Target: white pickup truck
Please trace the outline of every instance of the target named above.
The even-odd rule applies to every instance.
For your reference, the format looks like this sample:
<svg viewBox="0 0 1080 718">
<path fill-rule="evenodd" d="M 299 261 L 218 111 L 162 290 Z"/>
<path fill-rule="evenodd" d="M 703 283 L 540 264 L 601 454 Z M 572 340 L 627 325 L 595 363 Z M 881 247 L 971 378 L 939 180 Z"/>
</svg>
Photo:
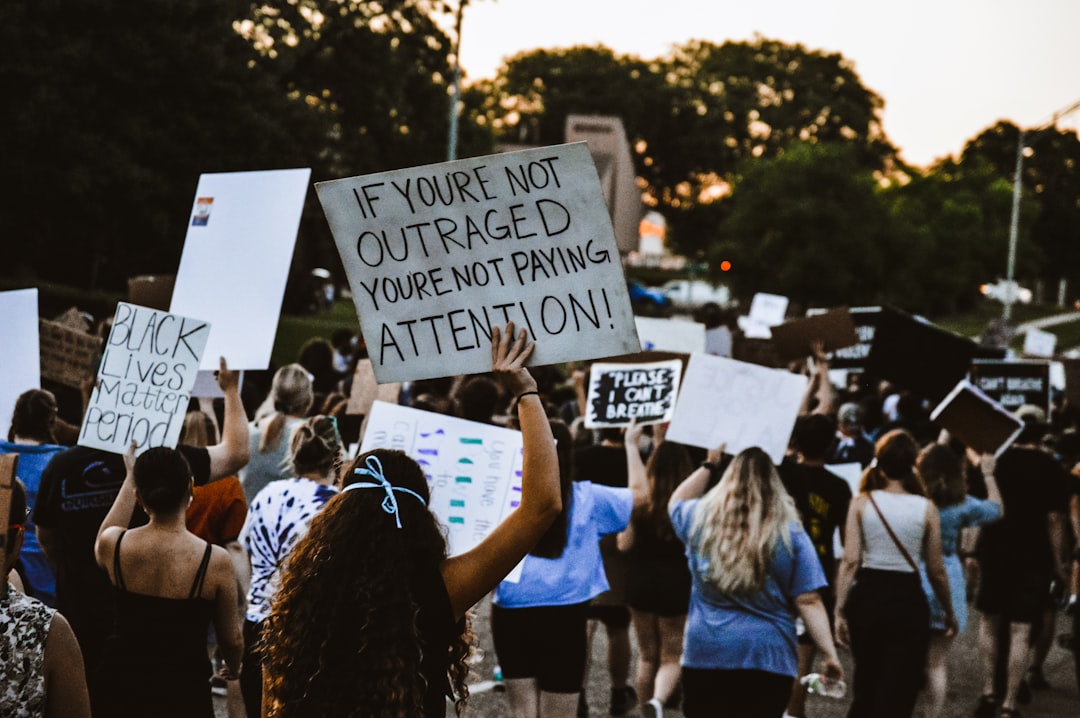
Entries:
<svg viewBox="0 0 1080 718">
<path fill-rule="evenodd" d="M 663 292 L 671 299 L 674 306 L 681 309 L 693 309 L 710 302 L 726 307 L 731 301 L 730 289 L 723 285 L 715 286 L 704 280 L 681 280 L 671 280 L 664 284 L 662 288 Z"/>
</svg>

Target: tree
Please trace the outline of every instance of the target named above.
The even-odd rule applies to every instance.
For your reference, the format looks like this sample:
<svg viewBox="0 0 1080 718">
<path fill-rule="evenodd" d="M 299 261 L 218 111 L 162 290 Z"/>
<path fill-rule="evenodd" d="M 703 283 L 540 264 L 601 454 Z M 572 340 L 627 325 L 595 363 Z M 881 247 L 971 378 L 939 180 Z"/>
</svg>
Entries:
<svg viewBox="0 0 1080 718">
<path fill-rule="evenodd" d="M 252 50 L 232 31 L 232 22 L 245 5 L 217 0 L 147 0 L 136 7 L 118 0 L 94 0 L 73 5 L 52 0 L 11 0 L 0 5 L 0 71 L 10 103 L 0 126 L 5 137 L 5 170 L 13 179 L 0 206 L 8 253 L 2 270 L 6 276 L 52 280 L 76 286 L 124 289 L 127 277 L 139 273 L 171 273 L 176 270 L 199 173 L 304 166 L 304 111 L 285 97 L 261 68 L 249 66 Z"/>
<path fill-rule="evenodd" d="M 719 229 L 720 238 L 708 250 L 709 264 L 714 270 L 723 259 L 732 262 L 732 270 L 724 275 L 737 294 L 746 297 L 757 291 L 779 293 L 804 306 L 837 306 L 879 302 L 886 294 L 886 248 L 891 241 L 887 212 L 877 193 L 874 177 L 861 163 L 856 149 L 848 144 L 795 142 L 772 157 L 744 161 L 730 198 L 730 212 Z"/>
<path fill-rule="evenodd" d="M 1066 279 L 1076 292 L 1080 284 L 1080 143 L 1077 132 L 1048 127 L 1026 132 L 1024 141 L 1029 150 L 1025 152 L 1021 182 L 1025 197 L 1033 203 L 1033 213 L 1021 216 L 1020 228 L 1022 233 L 1020 247 L 1033 242 L 1046 262 L 1025 267 L 1025 276 L 1040 279 L 1052 287 L 1060 279 Z M 987 162 L 1000 177 L 1011 183 L 1014 175 L 1019 128 L 1012 123 L 1001 121 L 981 133 L 965 145 L 960 161 L 962 168 Z"/>
</svg>

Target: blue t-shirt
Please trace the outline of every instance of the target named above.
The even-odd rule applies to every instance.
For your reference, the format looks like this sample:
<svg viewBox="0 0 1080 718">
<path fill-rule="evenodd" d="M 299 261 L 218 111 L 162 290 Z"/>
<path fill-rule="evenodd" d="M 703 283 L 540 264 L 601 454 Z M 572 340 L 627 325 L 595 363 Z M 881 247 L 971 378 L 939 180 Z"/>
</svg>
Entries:
<svg viewBox="0 0 1080 718">
<path fill-rule="evenodd" d="M 633 507 L 633 497 L 630 489 L 609 487 L 585 481 L 573 483 L 571 503 L 568 519 L 568 537 L 562 556 L 555 559 L 542 558 L 530 554 L 526 556 L 519 582 L 502 581 L 496 589 L 493 600 L 495 604 L 505 608 L 570 605 L 585 602 L 607 590 L 609 586 L 605 573 L 599 547 L 599 540 L 602 536 L 623 530 L 628 524 Z"/>
<path fill-rule="evenodd" d="M 20 556 L 29 594 L 51 607 L 56 607 L 56 581 L 52 565 L 46 557 L 37 540 L 35 526 L 29 519 L 25 522 L 24 541 Z M 0 441 L 0 454 L 19 454 L 16 474 L 26 487 L 28 509 L 32 510 L 36 505 L 42 472 L 53 456 L 68 447 L 51 444 L 31 445 Z"/>
<path fill-rule="evenodd" d="M 682 666 L 699 669 L 758 670 L 793 677 L 797 675 L 797 646 L 794 600 L 797 596 L 825 587 L 827 582 L 812 543 L 799 521 L 790 523 L 791 548 L 778 541 L 763 589 L 751 595 L 738 597 L 719 593 L 706 580 L 707 559 L 695 554 L 690 546 L 690 533 L 695 511 L 700 499 L 676 502 L 671 510 L 672 524 L 677 535 L 686 544 L 692 583 L 690 605 L 685 630 Z"/>
</svg>

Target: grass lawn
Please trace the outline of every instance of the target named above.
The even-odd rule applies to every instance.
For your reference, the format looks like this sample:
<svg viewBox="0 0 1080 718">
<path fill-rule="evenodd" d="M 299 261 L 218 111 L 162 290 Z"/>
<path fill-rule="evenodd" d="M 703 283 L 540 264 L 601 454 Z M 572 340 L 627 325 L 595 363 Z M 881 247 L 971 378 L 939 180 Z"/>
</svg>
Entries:
<svg viewBox="0 0 1080 718">
<path fill-rule="evenodd" d="M 301 348 L 310 338 L 321 337 L 329 341 L 331 334 L 338 328 L 352 329 L 359 334 L 360 327 L 352 298 L 336 299 L 328 311 L 310 315 L 281 315 L 279 322 L 271 357 L 272 367 L 276 368 L 297 360 Z"/>
</svg>

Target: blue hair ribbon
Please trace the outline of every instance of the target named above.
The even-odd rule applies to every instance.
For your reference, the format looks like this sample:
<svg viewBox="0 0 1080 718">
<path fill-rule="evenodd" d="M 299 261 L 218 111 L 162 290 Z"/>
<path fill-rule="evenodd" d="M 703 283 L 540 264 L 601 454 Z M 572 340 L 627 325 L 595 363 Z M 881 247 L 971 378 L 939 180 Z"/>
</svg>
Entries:
<svg viewBox="0 0 1080 718">
<path fill-rule="evenodd" d="M 358 467 L 354 470 L 354 474 L 360 476 L 370 476 L 375 479 L 377 483 L 367 482 L 356 482 L 344 487 L 343 491 L 368 488 L 382 489 L 386 494 L 381 504 L 383 511 L 394 516 L 396 525 L 398 529 L 402 528 L 395 491 L 413 495 L 423 506 L 427 505 L 423 497 L 408 488 L 392 485 L 385 477 L 381 463 L 377 456 L 371 455 L 365 461 L 366 467 Z"/>
</svg>

